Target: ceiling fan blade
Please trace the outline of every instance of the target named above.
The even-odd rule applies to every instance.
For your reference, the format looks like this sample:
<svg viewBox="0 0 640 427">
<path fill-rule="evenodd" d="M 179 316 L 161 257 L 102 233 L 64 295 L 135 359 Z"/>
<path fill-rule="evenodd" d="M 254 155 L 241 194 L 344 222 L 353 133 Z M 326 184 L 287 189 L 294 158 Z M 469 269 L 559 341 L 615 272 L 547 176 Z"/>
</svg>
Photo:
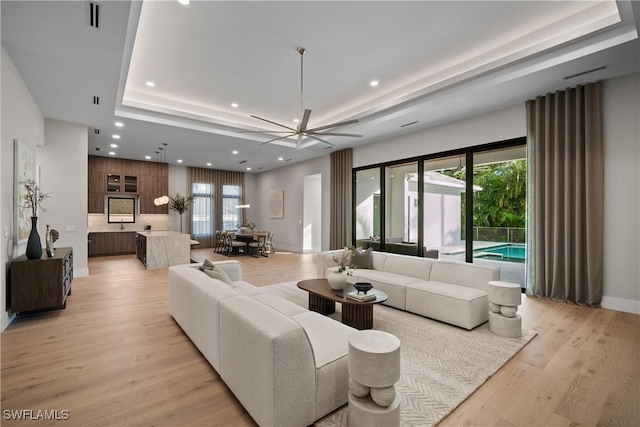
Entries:
<svg viewBox="0 0 640 427">
<path fill-rule="evenodd" d="M 239 130 L 236 132 L 241 133 L 257 133 L 268 134 L 287 133 L 291 133 L 296 131 L 286 130 L 288 131 L 281 131 L 261 130 L 262 131 L 254 130 Z"/>
<path fill-rule="evenodd" d="M 269 143 L 279 140 L 287 138 L 292 136 L 296 134 L 297 133 L 289 133 L 289 134 L 284 136 L 273 139 L 261 143 L 258 145 L 263 145 Z"/>
<path fill-rule="evenodd" d="M 307 134 L 308 137 L 316 140 L 330 146 L 334 148 L 336 147 L 336 145 L 332 143 L 317 137 L 312 134 Z"/>
<path fill-rule="evenodd" d="M 337 136 L 352 137 L 356 137 L 360 138 L 364 135 L 356 134 L 339 133 L 329 132 L 317 133 L 308 131 L 307 133 L 308 135 L 329 136 Z"/>
<path fill-rule="evenodd" d="M 298 150 L 300 149 L 302 140 L 304 135 L 302 135 L 304 134 L 300 132 L 299 131 L 296 145 L 296 149 Z"/>
<path fill-rule="evenodd" d="M 312 110 L 306 109 L 305 108 L 302 119 L 298 127 L 298 131 L 301 132 L 305 132 L 306 130 L 309 119 Z"/>
<path fill-rule="evenodd" d="M 306 132 L 313 132 L 325 129 L 352 124 L 360 122 L 358 120 L 354 119 L 355 120 L 350 120 L 336 123 L 319 127 L 312 129 L 310 129 Z"/>
<path fill-rule="evenodd" d="M 270 123 L 287 129 L 295 133 L 296 131 L 297 133 L 296 129 L 286 126 L 270 120 L 266 119 L 253 115 L 250 116 L 253 118 L 254 118 Z"/>
</svg>

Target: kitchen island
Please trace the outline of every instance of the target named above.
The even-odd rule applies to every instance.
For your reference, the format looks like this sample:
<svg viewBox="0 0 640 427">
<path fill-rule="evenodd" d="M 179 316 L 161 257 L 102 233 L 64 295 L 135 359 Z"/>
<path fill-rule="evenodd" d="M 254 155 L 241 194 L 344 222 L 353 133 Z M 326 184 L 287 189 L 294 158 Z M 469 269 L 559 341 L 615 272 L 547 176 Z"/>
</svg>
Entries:
<svg viewBox="0 0 640 427">
<path fill-rule="evenodd" d="M 186 264 L 190 262 L 190 248 L 191 240 L 189 235 L 171 231 L 141 231 L 136 233 L 136 252 L 137 256 L 148 269 L 153 269 L 166 268 L 173 265 Z"/>
</svg>

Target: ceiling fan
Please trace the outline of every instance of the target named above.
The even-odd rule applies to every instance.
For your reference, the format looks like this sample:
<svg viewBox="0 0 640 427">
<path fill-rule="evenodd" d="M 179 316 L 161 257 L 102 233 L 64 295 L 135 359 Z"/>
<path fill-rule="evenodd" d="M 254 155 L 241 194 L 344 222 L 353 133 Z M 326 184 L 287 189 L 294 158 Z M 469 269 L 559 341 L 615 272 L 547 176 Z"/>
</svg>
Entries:
<svg viewBox="0 0 640 427">
<path fill-rule="evenodd" d="M 300 84 L 301 88 L 300 105 L 301 117 L 296 129 L 252 114 L 251 117 L 273 124 L 282 128 L 287 129 L 286 131 L 265 131 L 268 133 L 286 133 L 286 135 L 263 142 L 261 145 L 292 137 L 297 135 L 296 149 L 304 148 L 315 143 L 313 142 L 302 145 L 303 138 L 307 137 L 311 139 L 325 144 L 331 147 L 336 147 L 334 144 L 322 138 L 327 136 L 361 137 L 364 135 L 344 133 L 340 133 L 329 131 L 332 128 L 358 123 L 357 119 L 348 120 L 314 128 L 308 128 L 308 124 L 311 112 L 311 109 L 304 109 L 303 104 L 303 82 L 303 57 L 306 51 L 305 47 L 296 49 L 300 55 L 301 63 Z M 245 131 L 252 132 L 264 133 L 264 131 Z"/>
</svg>

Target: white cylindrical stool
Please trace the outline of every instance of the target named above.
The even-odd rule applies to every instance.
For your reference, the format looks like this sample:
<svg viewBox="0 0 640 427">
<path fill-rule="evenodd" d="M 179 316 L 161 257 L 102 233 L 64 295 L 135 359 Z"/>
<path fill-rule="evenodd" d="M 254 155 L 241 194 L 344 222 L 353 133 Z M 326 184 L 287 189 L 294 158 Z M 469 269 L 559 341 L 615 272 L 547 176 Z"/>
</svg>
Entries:
<svg viewBox="0 0 640 427">
<path fill-rule="evenodd" d="M 499 281 L 489 281 L 489 295 L 488 293 L 490 311 L 489 316 L 489 330 L 495 334 L 507 337 L 520 337 L 522 333 L 522 318 L 517 312 L 518 307 L 521 303 L 521 290 L 520 285 L 512 283 Z"/>
<path fill-rule="evenodd" d="M 386 332 L 374 330 L 365 330 L 353 334 L 349 340 L 349 373 L 350 377 L 349 408 L 349 426 L 400 426 L 400 410 L 399 399 L 395 390 L 395 384 L 400 378 L 400 342 L 398 338 Z"/>
</svg>

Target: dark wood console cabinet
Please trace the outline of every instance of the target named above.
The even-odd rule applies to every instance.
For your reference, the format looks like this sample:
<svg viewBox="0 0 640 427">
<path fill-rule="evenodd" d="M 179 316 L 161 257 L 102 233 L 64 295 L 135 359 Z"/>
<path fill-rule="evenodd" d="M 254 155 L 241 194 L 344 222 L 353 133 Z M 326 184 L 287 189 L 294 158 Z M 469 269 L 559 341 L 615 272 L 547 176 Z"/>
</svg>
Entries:
<svg viewBox="0 0 640 427">
<path fill-rule="evenodd" d="M 67 295 L 71 293 L 71 288 L 73 277 L 73 251 L 71 247 L 65 248 L 55 248 L 53 257 L 47 257 L 46 250 L 43 249 L 43 256 L 39 259 L 27 259 L 24 254 L 11 262 L 10 278 L 10 310 L 14 313 L 18 313 L 65 308 Z"/>
</svg>

